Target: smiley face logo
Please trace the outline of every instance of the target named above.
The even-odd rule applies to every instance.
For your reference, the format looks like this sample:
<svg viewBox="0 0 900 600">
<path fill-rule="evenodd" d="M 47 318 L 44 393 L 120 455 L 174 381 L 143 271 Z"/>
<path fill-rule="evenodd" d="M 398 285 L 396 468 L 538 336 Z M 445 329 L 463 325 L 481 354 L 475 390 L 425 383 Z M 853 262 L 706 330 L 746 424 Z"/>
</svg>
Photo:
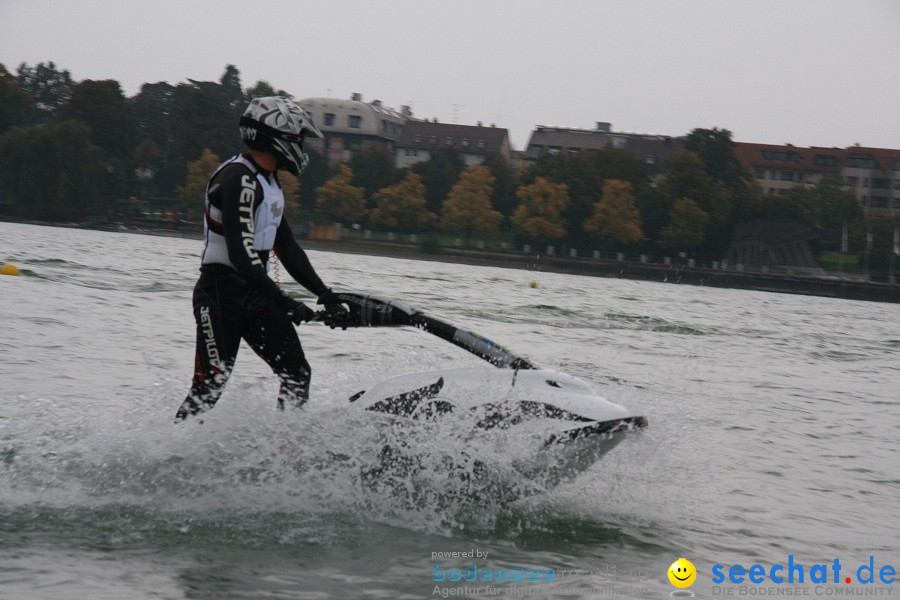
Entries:
<svg viewBox="0 0 900 600">
<path fill-rule="evenodd" d="M 696 578 L 697 571 L 693 564 L 684 558 L 680 558 L 669 567 L 668 573 L 668 577 L 673 586 L 680 588 L 686 588 L 692 585 Z"/>
</svg>

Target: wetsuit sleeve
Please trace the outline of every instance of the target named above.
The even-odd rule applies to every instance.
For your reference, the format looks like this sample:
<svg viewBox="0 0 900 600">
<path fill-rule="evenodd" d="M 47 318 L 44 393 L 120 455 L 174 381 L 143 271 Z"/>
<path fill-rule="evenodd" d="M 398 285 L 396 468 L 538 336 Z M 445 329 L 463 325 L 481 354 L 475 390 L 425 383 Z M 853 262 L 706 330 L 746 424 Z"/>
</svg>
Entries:
<svg viewBox="0 0 900 600">
<path fill-rule="evenodd" d="M 298 245 L 290 227 L 285 219 L 282 219 L 277 231 L 274 246 L 280 260 L 290 275 L 299 283 L 315 295 L 320 296 L 329 290 L 317 274 L 311 264 L 305 251 Z"/>
<path fill-rule="evenodd" d="M 267 275 L 263 260 L 253 248 L 254 236 L 254 219 L 255 209 L 262 200 L 262 189 L 254 174 L 242 165 L 231 165 L 222 170 L 210 188 L 210 195 L 219 195 L 215 199 L 222 212 L 222 226 L 230 260 L 236 271 L 275 302 L 287 310 L 293 307 L 293 303 Z"/>
</svg>

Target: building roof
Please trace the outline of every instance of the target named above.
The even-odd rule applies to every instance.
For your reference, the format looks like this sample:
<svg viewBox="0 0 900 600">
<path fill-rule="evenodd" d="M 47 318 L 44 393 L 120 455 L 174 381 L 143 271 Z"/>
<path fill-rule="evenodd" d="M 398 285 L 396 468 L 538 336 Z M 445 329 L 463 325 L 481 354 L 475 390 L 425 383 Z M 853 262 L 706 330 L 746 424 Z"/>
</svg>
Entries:
<svg viewBox="0 0 900 600">
<path fill-rule="evenodd" d="M 398 147 L 420 149 L 430 151 L 445 149 L 468 154 L 509 154 L 509 145 L 508 130 L 504 128 L 451 124 L 411 119 L 407 121 L 397 143 Z"/>
<path fill-rule="evenodd" d="M 739 162 L 751 168 L 764 167 L 774 167 L 791 170 L 810 172 L 831 172 L 843 166 L 846 158 L 846 151 L 840 148 L 833 148 L 815 147 L 807 148 L 790 145 L 762 144 L 739 142 L 734 142 L 734 153 Z"/>
<path fill-rule="evenodd" d="M 610 134 L 606 132 L 600 132 L 595 130 L 573 129 L 550 127 L 539 125 L 531 134 L 528 145 L 548 147 L 573 148 L 588 150 L 598 150 L 606 148 L 610 143 Z"/>
<path fill-rule="evenodd" d="M 851 146 L 846 149 L 847 158 L 850 159 L 858 157 L 874 159 L 875 163 L 872 168 L 878 169 L 900 171 L 900 149 L 894 149 L 874 148 L 858 146 Z"/>
<path fill-rule="evenodd" d="M 396 139 L 399 134 L 400 129 L 407 120 L 408 116 L 383 105 L 378 99 L 369 103 L 354 99 L 348 100 L 344 99 L 321 97 L 310 97 L 297 101 L 298 105 L 311 114 L 313 121 L 320 130 L 326 134 L 333 132 L 366 134 Z M 359 127 L 349 128 L 348 119 L 351 115 L 360 117 Z M 334 121 L 332 125 L 326 125 L 326 114 L 334 114 Z"/>
<path fill-rule="evenodd" d="M 645 162 L 652 173 L 658 174 L 663 172 L 665 162 L 676 152 L 684 148 L 683 139 L 662 135 L 639 133 L 611 132 L 609 123 L 599 123 L 598 128 L 593 130 L 537 126 L 531 134 L 525 156 L 530 159 L 535 159 L 548 152 L 574 152 L 616 149 L 626 152 Z"/>
<path fill-rule="evenodd" d="M 598 150 L 613 147 L 635 151 L 639 147 L 659 147 L 672 146 L 673 151 L 684 147 L 681 138 L 654 134 L 619 132 L 595 129 L 591 130 L 582 129 L 551 127 L 538 125 L 532 133 L 529 142 L 529 146 L 558 147 L 562 149 L 571 148 L 582 150 Z"/>
<path fill-rule="evenodd" d="M 734 147 L 735 154 L 740 162 L 752 168 L 769 166 L 787 169 L 817 172 L 827 172 L 849 167 L 900 171 L 900 150 L 854 146 L 842 148 L 811 147 L 807 148 L 790 145 L 761 144 L 741 142 L 735 142 Z"/>
</svg>

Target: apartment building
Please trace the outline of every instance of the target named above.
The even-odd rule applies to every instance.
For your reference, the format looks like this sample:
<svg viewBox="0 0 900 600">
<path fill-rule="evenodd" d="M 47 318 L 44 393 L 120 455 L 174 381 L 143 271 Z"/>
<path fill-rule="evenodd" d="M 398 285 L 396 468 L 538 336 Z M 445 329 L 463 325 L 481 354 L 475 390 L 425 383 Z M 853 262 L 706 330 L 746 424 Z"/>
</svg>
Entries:
<svg viewBox="0 0 900 600">
<path fill-rule="evenodd" d="M 662 176 L 666 160 L 673 154 L 684 147 L 682 138 L 651 134 L 616 132 L 612 131 L 612 125 L 607 122 L 597 122 L 595 129 L 581 129 L 554 127 L 538 125 L 531 135 L 526 149 L 521 158 L 526 161 L 533 161 L 545 155 L 562 153 L 575 154 L 585 151 L 608 149 L 620 149 L 630 153 L 647 164 L 651 180 L 655 181 Z"/>
<path fill-rule="evenodd" d="M 311 114 L 314 122 L 324 134 L 324 139 L 308 139 L 305 146 L 323 155 L 329 164 L 334 164 L 349 161 L 355 153 L 369 147 L 380 147 L 392 154 L 396 154 L 396 145 L 402 133 L 404 125 L 413 117 L 409 107 L 403 106 L 397 111 L 384 105 L 380 100 L 364 102 L 361 94 L 354 93 L 350 100 L 324 97 L 313 97 L 300 100 L 296 103 Z"/>
<path fill-rule="evenodd" d="M 465 162 L 466 167 L 482 164 L 489 156 L 496 155 L 507 160 L 511 160 L 511 148 L 507 129 L 479 124 L 475 126 L 443 123 L 435 121 L 408 120 L 396 144 L 396 164 L 398 168 L 408 168 L 419 162 L 427 161 L 433 153 L 443 150 L 448 150 L 458 153 Z"/>
<path fill-rule="evenodd" d="M 871 148 L 854 146 L 846 149 L 845 161 L 841 172 L 845 186 L 854 190 L 866 213 L 875 216 L 900 216 L 900 150 Z"/>
<path fill-rule="evenodd" d="M 825 173 L 839 174 L 844 185 L 854 192 L 867 215 L 876 216 L 889 216 L 900 215 L 900 150 L 871 148 L 856 146 L 846 148 L 798 147 L 791 145 L 777 145 L 736 142 L 734 148 L 736 157 L 757 179 L 764 192 L 770 194 L 780 194 L 798 185 L 815 185 Z"/>
</svg>

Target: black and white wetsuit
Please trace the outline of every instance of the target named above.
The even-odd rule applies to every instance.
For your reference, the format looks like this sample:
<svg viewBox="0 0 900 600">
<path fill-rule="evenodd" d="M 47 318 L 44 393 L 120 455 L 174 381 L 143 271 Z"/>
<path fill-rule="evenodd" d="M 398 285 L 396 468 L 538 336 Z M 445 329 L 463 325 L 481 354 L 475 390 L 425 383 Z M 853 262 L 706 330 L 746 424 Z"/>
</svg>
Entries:
<svg viewBox="0 0 900 600">
<path fill-rule="evenodd" d="M 176 421 L 209 409 L 216 404 L 231 373 L 242 338 L 270 366 L 281 382 L 277 405 L 302 405 L 308 397 L 311 370 L 288 312 L 297 305 L 267 275 L 269 255 L 274 250 L 287 271 L 295 280 L 317 296 L 329 291 L 313 268 L 306 254 L 296 242 L 287 221 L 283 217 L 285 202 L 276 174 L 263 169 L 248 155 L 238 155 L 223 163 L 212 176 L 206 190 L 205 241 L 199 278 L 193 292 L 193 305 L 197 328 L 195 367 L 191 390 L 176 415 Z"/>
</svg>

